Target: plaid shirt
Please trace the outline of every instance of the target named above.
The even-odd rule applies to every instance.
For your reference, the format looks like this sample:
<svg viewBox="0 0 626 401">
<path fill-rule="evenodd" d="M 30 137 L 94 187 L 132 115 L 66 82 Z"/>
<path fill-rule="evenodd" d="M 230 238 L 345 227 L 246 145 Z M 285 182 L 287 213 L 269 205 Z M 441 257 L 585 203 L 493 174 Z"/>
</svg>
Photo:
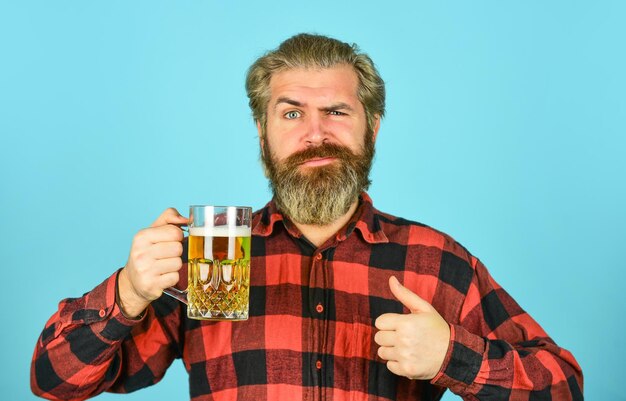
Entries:
<svg viewBox="0 0 626 401">
<path fill-rule="evenodd" d="M 451 238 L 431 228 L 377 211 L 366 193 L 361 194 L 361 203 L 350 223 L 317 249 L 270 203 L 254 215 L 253 224 L 250 319 L 242 322 L 213 322 L 188 319 L 183 305 L 165 295 L 151 304 L 140 321 L 125 319 L 115 301 L 117 273 L 82 297 L 64 300 L 46 325 L 37 344 L 31 368 L 31 383 L 34 393 L 50 399 L 84 399 L 104 391 L 127 393 L 158 382 L 174 359 L 181 357 L 189 374 L 190 398 L 198 400 L 438 400 L 447 388 L 467 400 L 490 399 L 541 400 L 582 400 L 582 372 L 571 353 L 557 346 L 528 314 L 495 282 L 481 262 Z M 451 326 L 450 344 L 441 370 L 430 382 L 409 379 L 392 374 L 376 353 L 374 320 L 384 312 L 409 313 L 392 295 L 387 284 L 389 276 L 396 275 L 404 285 L 432 304 Z"/>
</svg>

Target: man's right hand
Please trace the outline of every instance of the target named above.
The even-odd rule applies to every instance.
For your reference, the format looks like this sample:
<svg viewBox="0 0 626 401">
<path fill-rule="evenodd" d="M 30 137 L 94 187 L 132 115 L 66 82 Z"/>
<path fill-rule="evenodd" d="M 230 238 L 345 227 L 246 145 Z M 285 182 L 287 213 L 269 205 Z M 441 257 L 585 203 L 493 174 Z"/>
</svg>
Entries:
<svg viewBox="0 0 626 401">
<path fill-rule="evenodd" d="M 170 208 L 162 213 L 151 226 L 138 232 L 134 238 L 127 263 L 120 273 L 118 280 L 119 305 L 125 316 L 132 318 L 139 316 L 152 301 L 160 297 L 164 289 L 174 285 L 179 281 L 179 271 L 182 266 L 182 248 L 183 232 L 179 226 L 188 225 L 188 218 L 180 215 L 176 209 Z"/>
</svg>

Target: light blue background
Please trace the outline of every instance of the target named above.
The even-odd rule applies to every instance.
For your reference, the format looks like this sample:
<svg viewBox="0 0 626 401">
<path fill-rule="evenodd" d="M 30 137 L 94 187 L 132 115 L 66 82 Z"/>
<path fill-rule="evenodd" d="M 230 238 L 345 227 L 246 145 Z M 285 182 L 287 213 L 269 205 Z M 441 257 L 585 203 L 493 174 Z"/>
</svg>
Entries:
<svg viewBox="0 0 626 401">
<path fill-rule="evenodd" d="M 497 279 L 559 344 L 572 351 L 584 368 L 587 400 L 624 400 L 624 297 L 626 220 L 625 156 L 626 112 L 625 3 L 620 1 L 462 1 L 349 2 L 221 1 L 20 1 L 0 2 L 0 239 L 3 287 L 1 392 L 3 400 L 33 400 L 29 387 L 29 363 L 38 334 L 61 298 L 83 294 L 125 263 L 132 236 L 170 205 L 184 212 L 191 203 L 264 205 L 270 195 L 258 161 L 258 145 L 243 86 L 245 70 L 255 58 L 296 32 L 314 31 L 357 43 L 372 56 L 388 86 L 388 114 L 380 131 L 371 192 L 377 208 L 445 230 L 482 259 Z M 160 384 L 128 396 L 102 395 L 99 400 L 179 400 L 188 398 L 186 373 L 178 360 Z"/>
</svg>

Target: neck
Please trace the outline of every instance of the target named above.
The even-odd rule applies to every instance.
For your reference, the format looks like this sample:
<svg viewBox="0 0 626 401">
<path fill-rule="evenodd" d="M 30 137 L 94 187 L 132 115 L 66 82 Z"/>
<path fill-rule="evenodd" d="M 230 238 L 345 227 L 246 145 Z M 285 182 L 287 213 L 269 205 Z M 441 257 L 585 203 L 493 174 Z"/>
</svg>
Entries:
<svg viewBox="0 0 626 401">
<path fill-rule="evenodd" d="M 338 232 L 350 219 L 356 210 L 358 205 L 358 198 L 352 204 L 347 212 L 339 218 L 332 222 L 326 225 L 312 225 L 293 222 L 295 225 L 308 240 L 317 247 L 321 245 Z"/>
</svg>

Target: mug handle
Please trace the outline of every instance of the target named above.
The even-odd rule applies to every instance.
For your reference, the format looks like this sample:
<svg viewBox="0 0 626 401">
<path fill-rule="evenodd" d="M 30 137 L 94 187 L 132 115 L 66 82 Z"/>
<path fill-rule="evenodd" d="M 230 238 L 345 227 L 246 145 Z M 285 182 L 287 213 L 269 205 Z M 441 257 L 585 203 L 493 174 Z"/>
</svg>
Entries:
<svg viewBox="0 0 626 401">
<path fill-rule="evenodd" d="M 163 290 L 163 293 L 187 305 L 188 303 L 187 299 L 187 295 L 188 291 L 186 290 L 180 290 L 174 287 L 167 287 L 169 288 Z"/>
</svg>

